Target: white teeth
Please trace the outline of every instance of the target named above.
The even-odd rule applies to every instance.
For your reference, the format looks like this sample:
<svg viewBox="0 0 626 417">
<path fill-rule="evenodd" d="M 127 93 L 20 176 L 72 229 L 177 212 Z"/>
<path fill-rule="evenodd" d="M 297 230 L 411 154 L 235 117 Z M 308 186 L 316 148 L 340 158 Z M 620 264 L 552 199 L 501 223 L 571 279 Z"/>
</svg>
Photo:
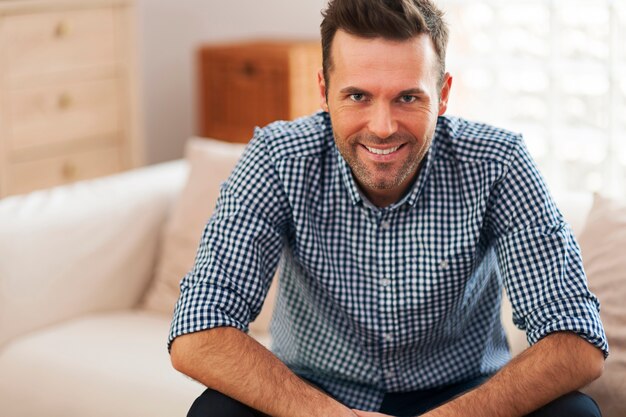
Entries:
<svg viewBox="0 0 626 417">
<path fill-rule="evenodd" d="M 392 153 L 399 149 L 400 145 L 392 148 L 386 149 L 378 149 L 365 146 L 369 152 L 380 155 L 387 155 Z"/>
</svg>

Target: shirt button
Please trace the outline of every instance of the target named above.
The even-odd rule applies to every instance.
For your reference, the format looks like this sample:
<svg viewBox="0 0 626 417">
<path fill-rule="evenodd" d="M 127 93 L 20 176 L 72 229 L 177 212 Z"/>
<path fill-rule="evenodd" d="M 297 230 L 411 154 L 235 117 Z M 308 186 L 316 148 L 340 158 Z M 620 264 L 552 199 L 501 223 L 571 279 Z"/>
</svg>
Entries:
<svg viewBox="0 0 626 417">
<path fill-rule="evenodd" d="M 446 260 L 442 260 L 439 264 L 439 268 L 442 269 L 448 269 L 449 265 L 449 262 Z"/>
<path fill-rule="evenodd" d="M 386 379 L 391 379 L 395 377 L 395 372 L 394 372 L 390 370 L 386 370 L 385 372 L 384 370 L 384 375 Z"/>
<path fill-rule="evenodd" d="M 386 221 L 383 221 L 381 224 L 381 228 L 384 230 L 389 230 L 391 225 L 390 226 L 390 222 Z"/>
<path fill-rule="evenodd" d="M 390 285 L 391 284 L 391 280 L 389 278 L 385 277 L 380 280 L 380 284 L 384 287 L 386 287 Z"/>
<path fill-rule="evenodd" d="M 388 342 L 392 342 L 393 340 L 393 338 L 392 334 L 388 333 L 384 333 L 383 336 L 384 340 Z"/>
</svg>

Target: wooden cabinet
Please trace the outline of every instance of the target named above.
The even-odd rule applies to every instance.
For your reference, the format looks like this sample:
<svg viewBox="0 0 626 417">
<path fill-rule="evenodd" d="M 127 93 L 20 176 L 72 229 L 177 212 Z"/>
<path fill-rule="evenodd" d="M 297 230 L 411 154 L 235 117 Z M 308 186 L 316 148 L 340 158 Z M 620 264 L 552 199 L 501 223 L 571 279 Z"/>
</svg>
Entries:
<svg viewBox="0 0 626 417">
<path fill-rule="evenodd" d="M 113 173 L 141 165 L 143 161 L 143 148 L 138 126 L 135 68 L 136 52 L 134 48 L 134 4 L 132 0 L 23 0 L 0 2 L 0 197 Z"/>
<path fill-rule="evenodd" d="M 317 73 L 321 66 L 321 47 L 319 41 L 301 42 L 255 42 L 224 45 L 208 45 L 201 48 L 198 55 L 199 109 L 199 135 L 236 142 L 247 142 L 252 136 L 254 127 L 265 125 L 276 120 L 289 120 L 312 113 L 320 108 L 320 103 L 317 82 Z"/>
</svg>

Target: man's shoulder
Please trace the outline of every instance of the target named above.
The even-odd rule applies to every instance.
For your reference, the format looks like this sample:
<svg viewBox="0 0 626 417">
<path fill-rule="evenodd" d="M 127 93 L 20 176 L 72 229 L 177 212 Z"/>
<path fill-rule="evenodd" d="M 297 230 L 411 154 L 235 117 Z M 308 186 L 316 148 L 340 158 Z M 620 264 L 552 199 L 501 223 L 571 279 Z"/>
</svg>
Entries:
<svg viewBox="0 0 626 417">
<path fill-rule="evenodd" d="M 491 125 L 456 117 L 445 116 L 438 119 L 436 135 L 440 158 L 451 159 L 460 162 L 492 162 L 505 164 L 509 163 L 515 150 L 522 138 L 521 134 Z"/>
<path fill-rule="evenodd" d="M 312 157 L 319 157 L 332 149 L 333 143 L 332 130 L 328 114 L 320 111 L 309 116 L 299 118 L 292 121 L 277 121 L 257 130 L 255 133 L 264 143 L 269 154 L 274 161 Z"/>
</svg>

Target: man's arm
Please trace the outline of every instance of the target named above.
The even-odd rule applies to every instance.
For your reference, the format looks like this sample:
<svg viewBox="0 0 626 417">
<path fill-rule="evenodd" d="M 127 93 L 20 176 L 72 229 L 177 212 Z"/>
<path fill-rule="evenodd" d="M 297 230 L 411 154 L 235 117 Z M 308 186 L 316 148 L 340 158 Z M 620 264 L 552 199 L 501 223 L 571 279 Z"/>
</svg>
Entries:
<svg viewBox="0 0 626 417">
<path fill-rule="evenodd" d="M 173 342 L 171 350 L 171 362 L 176 369 L 209 387 L 273 417 L 356 417 L 353 412 L 330 397 L 301 379 L 292 372 L 275 356 L 252 338 L 239 330 L 231 327 L 220 327 L 212 329 L 183 335 L 176 338 Z"/>
<path fill-rule="evenodd" d="M 604 365 L 604 356 L 602 351 L 575 334 L 566 332 L 558 332 L 547 336 L 512 360 L 484 384 L 423 415 L 429 417 L 458 417 L 470 415 L 476 417 L 520 417 L 528 414 L 565 394 L 585 386 L 600 376 Z M 361 416 L 372 416 L 381 414 L 357 412 Z"/>
</svg>

